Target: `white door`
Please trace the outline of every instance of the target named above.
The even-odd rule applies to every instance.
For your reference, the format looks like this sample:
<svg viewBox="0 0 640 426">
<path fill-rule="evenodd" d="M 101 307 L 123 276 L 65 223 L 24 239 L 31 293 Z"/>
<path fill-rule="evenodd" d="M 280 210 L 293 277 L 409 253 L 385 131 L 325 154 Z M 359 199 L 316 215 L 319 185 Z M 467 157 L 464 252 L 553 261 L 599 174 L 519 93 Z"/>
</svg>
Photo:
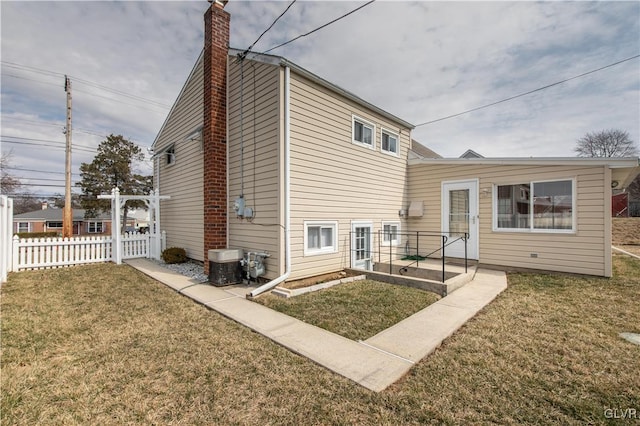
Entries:
<svg viewBox="0 0 640 426">
<path fill-rule="evenodd" d="M 371 270 L 373 265 L 372 259 L 373 253 L 372 246 L 372 224 L 369 222 L 352 222 L 351 261 L 352 267 L 355 269 Z"/>
<path fill-rule="evenodd" d="M 467 258 L 472 259 L 478 259 L 478 180 L 470 180 L 468 181 L 442 182 L 442 230 L 448 238 L 447 245 L 445 248 L 445 256 L 463 258 L 465 257 L 465 242 L 463 238 L 465 233 L 469 234 L 466 242 Z"/>
</svg>

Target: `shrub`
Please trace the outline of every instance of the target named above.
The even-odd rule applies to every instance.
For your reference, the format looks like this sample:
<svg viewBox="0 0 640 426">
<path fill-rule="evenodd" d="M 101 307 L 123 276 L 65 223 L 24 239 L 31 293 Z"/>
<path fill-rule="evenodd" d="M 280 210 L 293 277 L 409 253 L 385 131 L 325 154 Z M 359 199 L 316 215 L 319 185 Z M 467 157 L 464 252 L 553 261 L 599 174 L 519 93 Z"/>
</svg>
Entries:
<svg viewBox="0 0 640 426">
<path fill-rule="evenodd" d="M 25 238 L 53 238 L 58 237 L 59 233 L 54 231 L 49 231 L 51 232 L 26 232 L 16 233 L 17 236 L 22 239 Z"/>
<path fill-rule="evenodd" d="M 176 247 L 166 248 L 162 253 L 162 258 L 165 263 L 170 264 L 179 263 L 183 263 L 187 261 L 187 257 L 185 249 Z"/>
</svg>

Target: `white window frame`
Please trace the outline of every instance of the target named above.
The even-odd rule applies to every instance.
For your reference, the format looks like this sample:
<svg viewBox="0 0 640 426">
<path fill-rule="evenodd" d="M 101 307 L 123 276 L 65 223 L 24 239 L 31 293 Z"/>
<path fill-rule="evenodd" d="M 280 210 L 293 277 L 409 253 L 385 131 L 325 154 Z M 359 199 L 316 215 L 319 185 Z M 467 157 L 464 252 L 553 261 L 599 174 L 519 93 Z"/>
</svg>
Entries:
<svg viewBox="0 0 640 426">
<path fill-rule="evenodd" d="M 63 227 L 63 222 L 57 221 L 47 221 L 46 224 L 46 229 L 62 229 Z M 53 226 L 50 224 L 60 224 L 60 226 Z"/>
<path fill-rule="evenodd" d="M 31 232 L 31 222 L 27 222 L 17 222 L 16 232 L 19 233 L 26 233 Z M 25 231 L 20 229 L 22 224 L 26 224 L 27 226 L 27 230 Z"/>
<path fill-rule="evenodd" d="M 376 128 L 375 124 L 367 120 L 361 118 L 355 115 L 352 115 L 352 143 L 369 149 L 375 150 L 376 144 Z M 356 121 L 364 126 L 362 127 L 369 127 L 371 130 L 371 145 L 364 142 L 356 140 L 355 136 Z"/>
<path fill-rule="evenodd" d="M 176 163 L 175 144 L 173 144 L 167 148 L 165 152 L 165 162 L 167 166 L 171 166 L 175 164 Z"/>
<path fill-rule="evenodd" d="M 381 152 L 390 155 L 395 156 L 399 156 L 400 145 L 400 141 L 399 134 L 384 128 L 381 128 L 381 133 L 380 148 Z M 384 149 L 384 133 L 391 137 L 395 138 L 396 144 L 396 149 L 395 151 Z"/>
<path fill-rule="evenodd" d="M 104 231 L 104 222 L 102 221 L 90 221 L 88 222 L 87 223 L 87 233 L 96 233 L 94 234 L 103 233 Z M 98 222 L 100 225 L 100 229 L 98 232 L 97 227 Z M 93 224 L 93 230 L 91 230 L 92 226 Z"/>
<path fill-rule="evenodd" d="M 493 183 L 492 218 L 492 228 L 494 232 L 506 232 L 533 233 L 574 234 L 577 232 L 577 204 L 576 181 L 576 177 L 560 177 L 555 179 L 524 181 L 520 181 L 513 183 Z M 534 188 L 535 184 L 550 182 L 559 182 L 561 181 L 571 181 L 572 191 L 572 225 L 571 229 L 554 229 L 534 228 Z M 498 228 L 498 186 L 511 186 L 519 184 L 530 184 L 529 209 L 529 228 Z"/>
<path fill-rule="evenodd" d="M 312 220 L 314 221 L 304 221 L 304 236 L 303 240 L 304 248 L 304 256 L 310 256 L 336 253 L 338 250 L 338 221 L 318 221 Z M 322 234 L 322 229 L 332 229 L 332 245 L 318 248 L 309 248 L 309 228 L 316 228 L 320 227 Z M 322 238 L 319 239 L 322 245 Z"/>
<path fill-rule="evenodd" d="M 399 221 L 382 221 L 381 229 L 382 239 L 381 244 L 384 246 L 398 246 L 400 243 L 400 239 L 401 225 Z M 385 226 L 396 226 L 395 239 L 386 240 Z"/>
</svg>

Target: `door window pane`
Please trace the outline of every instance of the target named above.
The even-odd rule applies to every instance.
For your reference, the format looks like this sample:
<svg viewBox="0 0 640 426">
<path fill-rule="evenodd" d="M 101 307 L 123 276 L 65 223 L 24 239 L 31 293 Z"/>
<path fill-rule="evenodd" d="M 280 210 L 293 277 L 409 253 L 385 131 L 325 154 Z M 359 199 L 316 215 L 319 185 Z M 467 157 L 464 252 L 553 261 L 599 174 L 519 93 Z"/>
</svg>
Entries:
<svg viewBox="0 0 640 426">
<path fill-rule="evenodd" d="M 449 191 L 449 228 L 450 236 L 453 237 L 463 236 L 464 234 L 469 232 L 469 189 L 462 189 L 460 190 L 453 190 Z"/>
</svg>

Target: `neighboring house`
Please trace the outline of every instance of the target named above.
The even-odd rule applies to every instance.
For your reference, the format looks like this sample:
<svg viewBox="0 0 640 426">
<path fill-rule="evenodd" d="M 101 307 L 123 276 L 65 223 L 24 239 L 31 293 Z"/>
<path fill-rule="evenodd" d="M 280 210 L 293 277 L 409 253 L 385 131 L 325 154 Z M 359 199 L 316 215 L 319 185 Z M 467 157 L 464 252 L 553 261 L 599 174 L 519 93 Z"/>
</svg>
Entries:
<svg viewBox="0 0 640 426">
<path fill-rule="evenodd" d="M 612 176 L 623 185 L 638 171 L 638 159 L 495 159 L 481 158 L 445 159 L 411 139 L 412 125 L 279 56 L 248 53 L 228 48 L 230 16 L 217 1 L 205 13 L 205 46 L 153 144 L 155 187 L 172 198 L 161 204 L 162 228 L 167 231 L 167 246 L 184 247 L 191 258 L 207 262 L 208 249 L 240 248 L 246 251 L 269 252 L 265 278 L 296 279 L 335 271 L 351 266 L 368 270 L 376 260 L 372 253 L 379 245 L 401 254 L 409 243 L 403 231 L 471 232 L 468 257 L 491 265 L 611 275 L 609 206 Z M 446 249 L 446 256 L 465 256 L 456 243 Z"/>
<path fill-rule="evenodd" d="M 51 208 L 43 208 L 43 209 L 16 215 L 13 220 L 14 224 L 14 233 L 31 232 L 58 232 L 62 235 L 63 209 Z M 73 209 L 73 235 L 93 235 L 110 234 L 111 230 L 111 219 L 109 213 L 104 214 L 100 214 L 95 218 L 85 219 L 85 209 Z"/>
<path fill-rule="evenodd" d="M 458 158 L 465 158 L 469 159 L 476 158 L 485 158 L 482 155 L 470 149 L 469 149 Z"/>
</svg>

